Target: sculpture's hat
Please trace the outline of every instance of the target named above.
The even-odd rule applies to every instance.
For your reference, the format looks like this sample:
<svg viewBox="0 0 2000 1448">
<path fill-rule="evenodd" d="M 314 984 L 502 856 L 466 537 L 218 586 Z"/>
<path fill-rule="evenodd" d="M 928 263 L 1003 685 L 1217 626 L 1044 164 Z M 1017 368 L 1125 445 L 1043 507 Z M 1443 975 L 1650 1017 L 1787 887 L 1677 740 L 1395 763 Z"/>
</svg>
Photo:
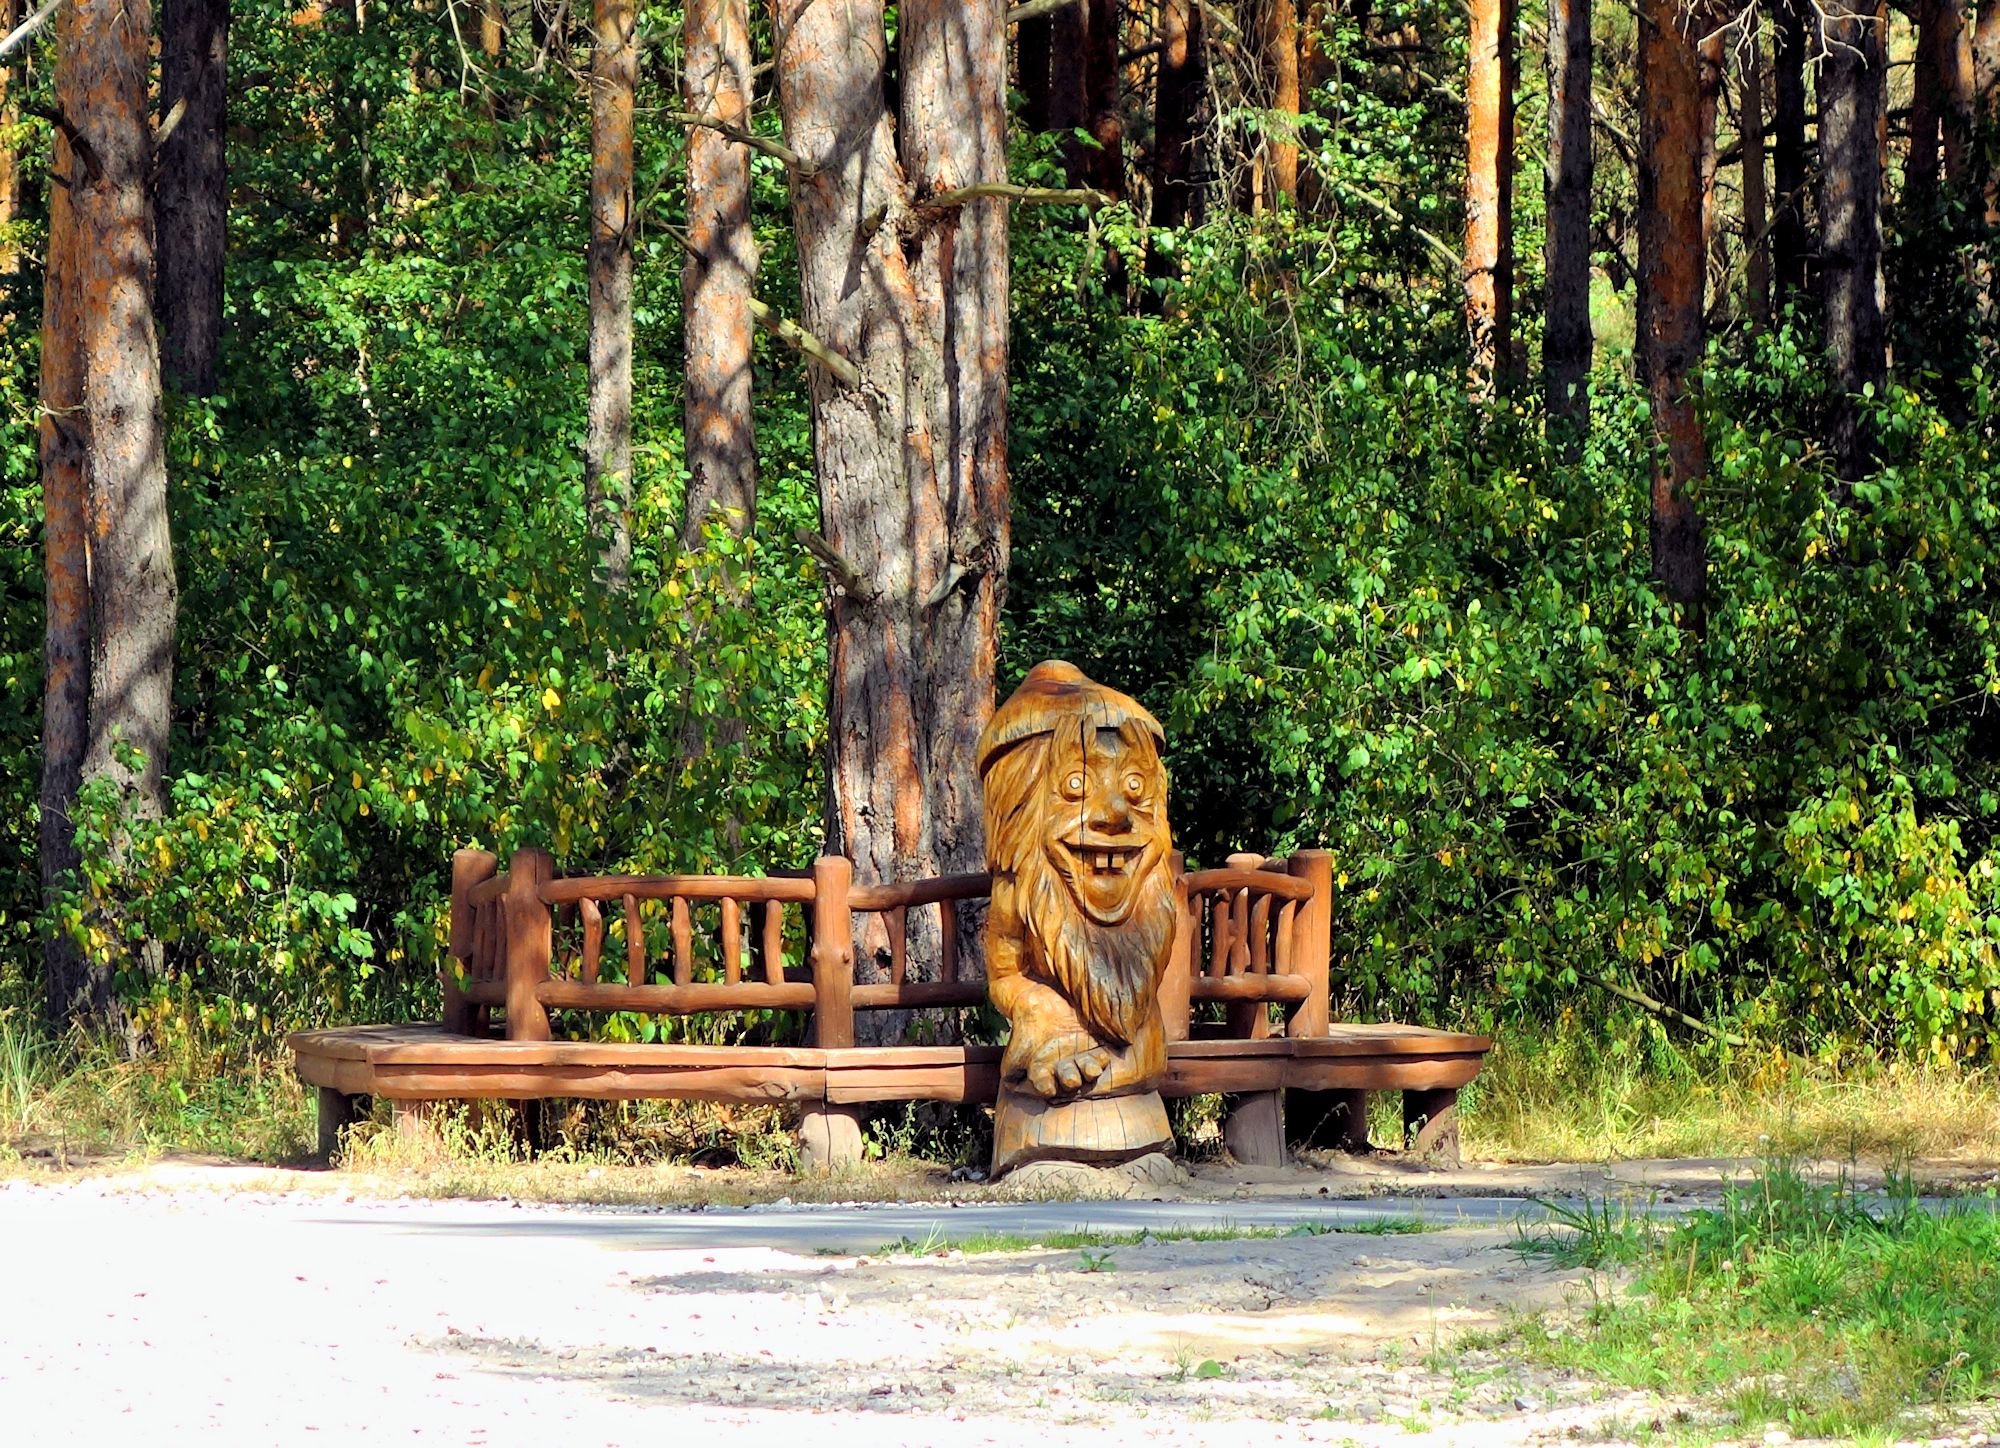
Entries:
<svg viewBox="0 0 2000 1448">
<path fill-rule="evenodd" d="M 1150 712 L 1129 696 L 1092 681 L 1076 667 L 1064 661 L 1054 660 L 1036 665 L 1006 702 L 993 714 L 977 745 L 977 760 L 982 779 L 993 760 L 1018 742 L 1054 731 L 1058 722 L 1084 716 L 1097 728 L 1117 729 L 1136 721 L 1152 735 L 1156 746 L 1164 746 L 1164 730 Z"/>
</svg>

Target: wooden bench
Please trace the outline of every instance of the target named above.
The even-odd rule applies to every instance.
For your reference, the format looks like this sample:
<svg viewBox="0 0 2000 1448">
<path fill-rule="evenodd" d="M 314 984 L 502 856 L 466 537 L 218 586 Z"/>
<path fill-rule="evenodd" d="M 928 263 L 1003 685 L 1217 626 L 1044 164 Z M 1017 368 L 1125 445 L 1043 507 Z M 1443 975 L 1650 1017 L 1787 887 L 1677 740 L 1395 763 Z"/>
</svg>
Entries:
<svg viewBox="0 0 2000 1448">
<path fill-rule="evenodd" d="M 449 955 L 441 1024 L 304 1030 L 288 1038 L 302 1079 L 319 1088 L 320 1152 L 330 1155 L 360 1096 L 412 1104 L 446 1099 L 659 1098 L 796 1105 L 807 1163 L 826 1168 L 859 1159 L 861 1104 L 916 1100 L 990 1104 L 998 1091 L 999 1047 L 952 1045 L 856 1046 L 857 1011 L 980 1007 L 986 992 L 975 954 L 959 948 L 990 888 L 983 874 L 886 885 L 854 885 L 849 860 L 823 856 L 810 872 L 770 877 L 686 876 L 557 877 L 545 852 L 520 850 L 502 875 L 492 854 L 463 850 L 454 858 Z M 1309 850 L 1283 860 L 1237 854 L 1221 869 L 1189 872 L 1174 862 L 1180 924 L 1161 996 L 1170 1045 L 1165 1095 L 1227 1094 L 1236 1101 L 1224 1124 L 1229 1150 L 1247 1165 L 1276 1165 L 1286 1160 L 1285 1092 L 1302 1093 L 1340 1145 L 1366 1147 L 1368 1093 L 1402 1091 L 1406 1141 L 1427 1157 L 1457 1163 L 1456 1092 L 1475 1078 L 1491 1043 L 1484 1037 L 1399 1025 L 1332 1025 L 1328 1018 L 1332 878 L 1328 856 Z M 750 1011 L 809 1012 L 811 1046 L 666 1044 L 555 1039 L 565 1012 L 694 1016 Z M 936 959 L 941 979 L 913 979 L 912 957 Z M 1206 1002 L 1221 1002 L 1220 1020 L 1196 1019 Z M 856 972 L 857 950 L 873 968 Z"/>
</svg>

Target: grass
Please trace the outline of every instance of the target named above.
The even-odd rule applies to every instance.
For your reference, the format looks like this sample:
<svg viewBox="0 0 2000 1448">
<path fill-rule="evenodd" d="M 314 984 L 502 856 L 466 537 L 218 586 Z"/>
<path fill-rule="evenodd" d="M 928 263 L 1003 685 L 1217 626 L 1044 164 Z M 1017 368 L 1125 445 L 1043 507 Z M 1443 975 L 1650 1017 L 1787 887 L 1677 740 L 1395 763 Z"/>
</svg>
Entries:
<svg viewBox="0 0 2000 1448">
<path fill-rule="evenodd" d="M 1777 1157 L 1830 1160 L 2000 1160 L 2000 1083 L 1992 1070 L 1867 1060 L 1819 1061 L 1761 1051 L 1710 1053 L 1685 1049 L 1655 1030 L 1607 1040 L 1574 1018 L 1544 1032 L 1513 1031 L 1502 1035 L 1481 1076 L 1460 1100 L 1466 1154 L 1474 1159 L 1523 1162 L 1580 1162 L 1653 1157 Z"/>
<path fill-rule="evenodd" d="M 1350 1223 L 1312 1222 L 1286 1227 L 1220 1225 L 1208 1227 L 1145 1229 L 1134 1232 L 1076 1229 L 1037 1233 L 985 1232 L 950 1241 L 938 1228 L 921 1240 L 905 1236 L 867 1255 L 879 1256 L 932 1256 L 954 1251 L 968 1255 L 1011 1253 L 1041 1250 L 1077 1251 L 1094 1255 L 1112 1249 L 1180 1242 L 1218 1242 L 1309 1237 L 1335 1234 L 1380 1236 L 1417 1234 L 1438 1229 L 1414 1217 L 1384 1217 Z"/>
<path fill-rule="evenodd" d="M 1816 1185 L 1782 1162 L 1728 1191 L 1721 1205 L 1655 1230 L 1637 1230 L 1608 1211 L 1591 1211 L 1572 1229 L 1568 1260 L 1595 1265 L 1628 1264 L 1630 1287 L 1603 1293 L 1576 1331 L 1524 1333 L 1529 1350 L 1545 1360 L 1635 1387 L 1700 1399 L 1738 1429 L 1780 1423 L 1795 1434 L 1840 1438 L 1890 1433 L 1910 1418 L 1993 1397 L 2000 1388 L 2000 1215 L 1991 1196 L 1927 1211 L 1907 1187 L 1870 1202 L 1843 1185 Z M 1554 1250 L 1530 1240 L 1525 1250 Z"/>
</svg>

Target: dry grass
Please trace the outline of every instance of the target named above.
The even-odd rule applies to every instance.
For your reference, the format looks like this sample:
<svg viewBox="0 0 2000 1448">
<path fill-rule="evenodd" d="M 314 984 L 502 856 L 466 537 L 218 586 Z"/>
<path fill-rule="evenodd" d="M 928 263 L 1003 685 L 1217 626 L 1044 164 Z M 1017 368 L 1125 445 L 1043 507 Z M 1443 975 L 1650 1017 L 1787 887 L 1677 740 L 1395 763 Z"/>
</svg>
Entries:
<svg viewBox="0 0 2000 1448">
<path fill-rule="evenodd" d="M 1783 1055 L 1741 1052 L 1720 1058 L 1688 1056 L 1663 1039 L 1606 1044 L 1573 1027 L 1544 1036 L 1503 1038 L 1479 1081 L 1464 1097 L 1464 1131 L 1469 1156 L 1498 1161 L 1595 1161 L 1657 1157 L 1781 1157 L 1809 1159 L 2000 1161 L 2000 1082 L 1991 1071 L 1875 1061 L 1821 1062 Z"/>
</svg>

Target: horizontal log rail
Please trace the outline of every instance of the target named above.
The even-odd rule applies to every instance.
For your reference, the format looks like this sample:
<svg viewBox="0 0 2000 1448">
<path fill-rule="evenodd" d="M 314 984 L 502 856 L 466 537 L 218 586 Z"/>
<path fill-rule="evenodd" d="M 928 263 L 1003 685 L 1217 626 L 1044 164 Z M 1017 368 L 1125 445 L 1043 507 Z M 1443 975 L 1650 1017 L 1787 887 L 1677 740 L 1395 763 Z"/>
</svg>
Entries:
<svg viewBox="0 0 2000 1448">
<path fill-rule="evenodd" d="M 752 904 L 771 901 L 809 903 L 815 896 L 811 878 L 745 877 L 704 875 L 676 876 L 612 876 L 568 877 L 551 880 L 541 889 L 541 899 L 550 906 L 590 900 L 601 902 L 632 897 L 645 900 L 682 899 L 708 901 L 735 900 Z"/>
</svg>

